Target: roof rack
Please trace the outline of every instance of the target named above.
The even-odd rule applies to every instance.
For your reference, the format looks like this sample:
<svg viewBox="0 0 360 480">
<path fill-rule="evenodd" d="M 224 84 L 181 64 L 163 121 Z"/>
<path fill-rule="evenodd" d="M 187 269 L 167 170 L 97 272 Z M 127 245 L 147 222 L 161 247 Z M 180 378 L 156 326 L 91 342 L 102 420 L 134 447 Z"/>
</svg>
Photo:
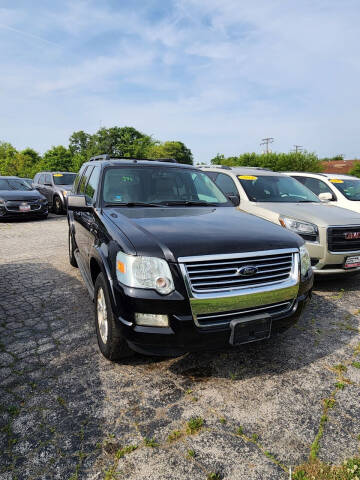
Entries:
<svg viewBox="0 0 360 480">
<path fill-rule="evenodd" d="M 197 167 L 202 168 L 216 168 L 220 169 L 231 170 L 232 168 L 233 167 L 222 165 L 200 165 Z"/>
<path fill-rule="evenodd" d="M 178 163 L 176 159 L 170 158 L 162 158 L 154 159 L 142 158 L 124 157 L 120 157 L 107 154 L 104 154 L 100 155 L 94 156 L 89 159 L 89 161 L 93 161 L 104 160 L 102 161 L 114 160 L 135 161 L 133 162 L 142 161 L 162 162 L 173 163 Z"/>
</svg>

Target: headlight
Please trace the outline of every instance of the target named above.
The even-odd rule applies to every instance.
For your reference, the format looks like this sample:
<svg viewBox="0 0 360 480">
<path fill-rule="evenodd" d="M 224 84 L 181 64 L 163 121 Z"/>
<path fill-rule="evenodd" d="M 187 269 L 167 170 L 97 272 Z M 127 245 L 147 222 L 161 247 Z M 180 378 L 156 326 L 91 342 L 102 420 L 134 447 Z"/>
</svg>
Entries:
<svg viewBox="0 0 360 480">
<path fill-rule="evenodd" d="M 155 257 L 131 256 L 119 251 L 116 258 L 116 270 L 118 282 L 131 287 L 153 289 L 162 294 L 168 294 L 174 290 L 174 286 L 172 277 L 168 263 L 165 260 Z"/>
<path fill-rule="evenodd" d="M 69 191 L 63 190 L 62 192 L 65 198 L 67 196 L 68 192 Z"/>
<path fill-rule="evenodd" d="M 5 205 L 5 200 L 2 198 L 0 198 L 0 207 L 4 207 Z"/>
<path fill-rule="evenodd" d="M 318 229 L 317 225 L 311 223 L 298 220 L 292 218 L 284 217 L 279 217 L 280 224 L 284 227 L 300 235 L 314 235 L 318 236 Z"/>
<path fill-rule="evenodd" d="M 300 264 L 301 272 L 302 276 L 305 276 L 310 268 L 311 268 L 311 261 L 309 253 L 306 247 L 304 245 L 300 247 Z"/>
</svg>

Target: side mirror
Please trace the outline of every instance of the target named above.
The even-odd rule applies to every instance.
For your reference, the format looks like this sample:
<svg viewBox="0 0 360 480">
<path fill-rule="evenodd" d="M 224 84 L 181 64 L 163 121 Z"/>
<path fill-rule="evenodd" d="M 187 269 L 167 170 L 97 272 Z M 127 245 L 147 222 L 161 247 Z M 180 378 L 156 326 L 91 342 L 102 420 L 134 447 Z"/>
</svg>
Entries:
<svg viewBox="0 0 360 480">
<path fill-rule="evenodd" d="M 239 206 L 240 202 L 240 196 L 236 194 L 228 194 L 227 197 L 233 204 L 235 207 Z"/>
<path fill-rule="evenodd" d="M 319 199 L 323 202 L 327 202 L 333 200 L 334 198 L 333 194 L 332 194 L 329 192 L 323 192 L 318 195 Z"/>
<path fill-rule="evenodd" d="M 67 206 L 68 210 L 73 211 L 80 211 L 89 212 L 92 210 L 92 206 L 91 206 L 86 203 L 86 199 L 85 195 L 68 195 L 67 200 Z"/>
</svg>

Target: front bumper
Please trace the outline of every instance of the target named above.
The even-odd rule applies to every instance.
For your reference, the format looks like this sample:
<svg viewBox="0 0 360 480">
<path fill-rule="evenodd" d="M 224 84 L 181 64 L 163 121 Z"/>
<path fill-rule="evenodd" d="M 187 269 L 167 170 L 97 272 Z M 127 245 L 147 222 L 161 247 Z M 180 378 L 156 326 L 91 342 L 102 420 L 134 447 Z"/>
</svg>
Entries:
<svg viewBox="0 0 360 480">
<path fill-rule="evenodd" d="M 36 218 L 40 218 L 46 216 L 48 213 L 48 205 L 47 203 L 45 204 L 41 204 L 39 208 L 35 210 L 31 210 L 27 212 L 23 212 L 12 210 L 2 207 L 0 207 L 0 220 L 5 219 L 17 219 Z"/>
<path fill-rule="evenodd" d="M 116 304 L 121 306 L 117 316 L 122 332 L 131 348 L 140 353 L 157 355 L 176 356 L 190 351 L 211 350 L 230 348 L 230 322 L 218 323 L 208 326 L 200 325 L 190 303 L 185 291 L 175 291 L 171 295 L 163 297 L 155 292 L 142 290 L 144 297 L 134 296 L 136 289 L 123 289 L 119 286 L 114 286 Z M 283 331 L 296 323 L 311 296 L 311 291 L 313 283 L 313 275 L 310 269 L 307 278 L 296 284 L 296 290 L 284 290 L 281 298 L 289 300 L 290 306 L 285 312 L 275 313 L 272 317 L 272 333 Z M 169 316 L 169 328 L 139 326 L 134 323 L 134 312 L 165 314 Z M 264 296 L 261 302 L 259 297 L 256 293 L 252 300 L 254 307 L 250 307 L 249 299 L 251 296 L 247 295 L 248 300 L 245 307 L 246 313 L 252 308 L 256 311 L 273 303 L 274 298 Z M 217 298 L 217 311 L 225 311 L 228 316 L 230 311 L 226 304 L 226 299 Z M 241 314 L 245 303 L 233 302 L 230 308 Z"/>
</svg>

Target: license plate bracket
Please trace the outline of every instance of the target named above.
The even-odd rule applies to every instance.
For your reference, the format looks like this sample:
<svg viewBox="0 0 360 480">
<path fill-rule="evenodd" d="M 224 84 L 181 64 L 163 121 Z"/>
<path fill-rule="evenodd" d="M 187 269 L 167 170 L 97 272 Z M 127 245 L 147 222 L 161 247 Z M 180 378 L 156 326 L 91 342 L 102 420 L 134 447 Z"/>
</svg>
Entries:
<svg viewBox="0 0 360 480">
<path fill-rule="evenodd" d="M 270 314 L 264 314 L 260 314 L 244 317 L 240 319 L 235 319 L 230 322 L 231 333 L 230 336 L 230 344 L 234 346 L 257 341 L 269 338 L 271 334 L 272 320 Z"/>
<path fill-rule="evenodd" d="M 351 268 L 360 267 L 360 255 L 355 255 L 357 256 L 351 256 L 346 258 L 345 261 L 344 268 L 346 269 Z"/>
</svg>

